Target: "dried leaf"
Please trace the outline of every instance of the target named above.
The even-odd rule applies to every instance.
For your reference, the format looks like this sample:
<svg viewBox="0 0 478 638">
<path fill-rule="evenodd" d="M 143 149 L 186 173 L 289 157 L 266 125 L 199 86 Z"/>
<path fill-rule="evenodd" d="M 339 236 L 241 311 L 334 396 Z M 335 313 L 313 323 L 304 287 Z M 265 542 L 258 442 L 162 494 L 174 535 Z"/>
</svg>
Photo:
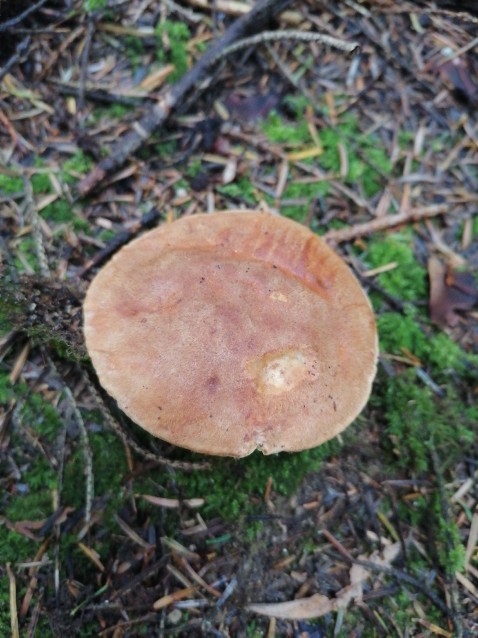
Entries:
<svg viewBox="0 0 478 638">
<path fill-rule="evenodd" d="M 155 601 L 153 605 L 153 609 L 157 611 L 157 610 L 162 609 L 177 601 L 181 600 L 190 596 L 196 592 L 196 589 L 193 587 L 188 587 L 177 591 L 171 594 L 166 595 Z"/>
<path fill-rule="evenodd" d="M 248 610 L 259 614 L 277 618 L 294 619 L 306 619 L 319 617 L 336 610 L 336 601 L 320 594 L 316 594 L 310 597 L 279 603 L 252 604 L 247 607 Z"/>
<path fill-rule="evenodd" d="M 100 559 L 99 554 L 95 550 L 80 542 L 78 546 L 80 549 L 89 559 L 101 572 L 105 572 L 105 568 Z"/>
<path fill-rule="evenodd" d="M 430 316 L 433 322 L 439 325 L 455 326 L 459 320 L 459 315 L 455 312 L 459 310 L 466 311 L 471 309 L 478 300 L 478 291 L 472 273 L 450 270 L 435 257 L 431 257 L 428 263 L 428 268 L 430 283 Z"/>
<path fill-rule="evenodd" d="M 246 609 L 259 614 L 271 617 L 295 620 L 317 618 L 333 611 L 346 608 L 353 599 L 358 604 L 362 599 L 362 584 L 371 574 L 370 570 L 359 564 L 353 564 L 350 570 L 350 578 L 351 584 L 339 591 L 333 599 L 317 594 L 310 597 L 279 603 L 250 604 Z M 400 543 L 397 542 L 386 547 L 381 551 L 375 551 L 370 557 L 360 556 L 359 558 L 381 566 L 389 565 L 400 553 Z"/>
<path fill-rule="evenodd" d="M 337 608 L 346 608 L 352 600 L 356 603 L 362 602 L 363 588 L 363 583 L 371 576 L 371 571 L 362 565 L 358 564 L 353 564 L 350 570 L 350 585 L 342 589 L 336 594 Z M 400 544 L 398 542 L 387 546 L 381 551 L 377 550 L 368 557 L 359 555 L 359 559 L 366 560 L 376 565 L 386 566 L 390 564 L 398 555 L 400 551 Z"/>
<path fill-rule="evenodd" d="M 179 508 L 183 504 L 191 508 L 196 508 L 200 507 L 204 504 L 205 500 L 201 498 L 183 499 L 185 500 L 174 499 L 145 494 L 139 494 L 136 496 L 139 496 L 151 503 L 158 506 L 168 508 Z"/>
</svg>

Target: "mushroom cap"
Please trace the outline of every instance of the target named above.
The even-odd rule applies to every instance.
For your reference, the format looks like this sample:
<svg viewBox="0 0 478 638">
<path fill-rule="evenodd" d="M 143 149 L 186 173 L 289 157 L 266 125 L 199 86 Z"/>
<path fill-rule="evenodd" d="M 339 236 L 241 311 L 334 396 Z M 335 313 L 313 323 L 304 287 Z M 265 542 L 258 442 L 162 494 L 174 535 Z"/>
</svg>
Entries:
<svg viewBox="0 0 478 638">
<path fill-rule="evenodd" d="M 121 249 L 95 277 L 88 290 L 84 305 L 84 329 L 87 348 L 101 383 L 130 418 L 152 434 L 178 446 L 209 454 L 242 457 L 259 448 L 265 455 L 282 451 L 297 451 L 317 446 L 341 432 L 359 413 L 368 399 L 375 374 L 378 347 L 375 319 L 367 297 L 344 261 L 321 239 L 304 226 L 282 217 L 251 211 L 231 211 L 185 217 L 148 232 Z"/>
</svg>

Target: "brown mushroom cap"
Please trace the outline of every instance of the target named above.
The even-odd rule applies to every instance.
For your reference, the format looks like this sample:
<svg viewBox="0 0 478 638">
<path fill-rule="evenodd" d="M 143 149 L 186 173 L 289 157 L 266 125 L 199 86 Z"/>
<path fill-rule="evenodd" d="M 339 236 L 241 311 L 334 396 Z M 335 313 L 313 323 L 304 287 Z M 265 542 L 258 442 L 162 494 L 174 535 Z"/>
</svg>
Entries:
<svg viewBox="0 0 478 638">
<path fill-rule="evenodd" d="M 266 454 L 307 449 L 320 444 L 340 433 L 357 415 L 367 401 L 376 369 L 377 339 L 374 317 L 369 301 L 344 261 L 321 239 L 304 226 L 282 217 L 247 210 L 189 216 L 148 232 L 120 250 L 92 281 L 84 305 L 84 328 L 87 347 L 102 385 L 131 419 L 157 437 L 186 448 L 210 454 L 243 457 L 258 449 Z"/>
</svg>

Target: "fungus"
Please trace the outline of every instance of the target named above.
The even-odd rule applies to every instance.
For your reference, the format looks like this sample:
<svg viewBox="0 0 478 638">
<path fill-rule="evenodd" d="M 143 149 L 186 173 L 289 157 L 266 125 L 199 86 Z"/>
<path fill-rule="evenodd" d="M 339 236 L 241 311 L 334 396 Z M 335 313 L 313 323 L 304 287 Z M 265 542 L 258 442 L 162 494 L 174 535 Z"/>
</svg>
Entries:
<svg viewBox="0 0 478 638">
<path fill-rule="evenodd" d="M 258 449 L 267 454 L 312 448 L 339 434 L 360 413 L 368 398 L 376 369 L 377 339 L 374 317 L 368 298 L 343 260 L 324 241 L 302 225 L 282 217 L 251 211 L 235 211 L 193 215 L 149 231 L 120 250 L 91 282 L 84 305 L 84 329 L 87 348 L 101 384 L 132 420 L 158 438 L 188 449 L 209 454 L 242 457 Z"/>
</svg>

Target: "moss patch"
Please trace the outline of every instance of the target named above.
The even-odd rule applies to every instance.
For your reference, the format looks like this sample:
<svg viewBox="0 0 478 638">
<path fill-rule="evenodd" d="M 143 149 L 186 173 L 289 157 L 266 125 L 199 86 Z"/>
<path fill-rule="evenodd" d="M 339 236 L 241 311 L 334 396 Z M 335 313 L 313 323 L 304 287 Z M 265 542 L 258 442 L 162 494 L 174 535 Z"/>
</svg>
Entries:
<svg viewBox="0 0 478 638">
<path fill-rule="evenodd" d="M 253 206 L 257 204 L 258 200 L 255 188 L 247 177 L 243 177 L 234 182 L 217 188 L 218 192 L 233 199 L 239 200 L 249 205 Z"/>
<path fill-rule="evenodd" d="M 163 63 L 170 63 L 174 65 L 175 71 L 169 76 L 168 81 L 173 83 L 180 79 L 188 69 L 188 56 L 186 47 L 191 37 L 190 31 L 184 22 L 166 20 L 158 25 L 156 29 L 156 35 L 158 43 L 157 60 Z M 163 45 L 166 41 L 168 45 L 167 48 Z"/>
<path fill-rule="evenodd" d="M 22 178 L 8 175 L 4 174 L 0 174 L 0 194 L 6 195 L 20 192 L 23 192 L 23 182 Z"/>
<path fill-rule="evenodd" d="M 459 458 L 465 445 L 471 444 L 475 438 L 474 425 L 478 419 L 478 408 L 464 406 L 456 392 L 449 388 L 445 397 L 436 397 L 430 389 L 419 385 L 414 369 L 410 369 L 387 381 L 382 405 L 385 409 L 385 420 L 387 424 L 387 431 L 395 452 L 397 466 L 412 472 L 416 475 L 430 470 L 430 446 L 432 446 L 450 463 Z"/>
<path fill-rule="evenodd" d="M 378 281 L 385 291 L 403 301 L 415 301 L 426 298 L 427 292 L 427 270 L 419 264 L 415 255 L 413 234 L 408 231 L 402 231 L 385 236 L 381 235 L 375 238 L 369 243 L 367 251 L 364 257 L 372 269 L 395 262 L 397 266 L 393 269 L 378 275 Z"/>
<path fill-rule="evenodd" d="M 181 498 L 205 497 L 207 504 L 200 510 L 207 516 L 218 515 L 228 520 L 234 520 L 238 517 L 264 510 L 263 495 L 269 478 L 272 478 L 272 490 L 278 494 L 287 495 L 292 494 L 309 471 L 317 471 L 320 467 L 321 461 L 332 456 L 339 448 L 338 442 L 334 440 L 317 448 L 294 454 L 281 453 L 277 455 L 265 456 L 258 451 L 246 458 L 237 460 L 227 458 L 211 459 L 212 470 L 190 474 L 177 472 L 172 485 Z"/>
</svg>

